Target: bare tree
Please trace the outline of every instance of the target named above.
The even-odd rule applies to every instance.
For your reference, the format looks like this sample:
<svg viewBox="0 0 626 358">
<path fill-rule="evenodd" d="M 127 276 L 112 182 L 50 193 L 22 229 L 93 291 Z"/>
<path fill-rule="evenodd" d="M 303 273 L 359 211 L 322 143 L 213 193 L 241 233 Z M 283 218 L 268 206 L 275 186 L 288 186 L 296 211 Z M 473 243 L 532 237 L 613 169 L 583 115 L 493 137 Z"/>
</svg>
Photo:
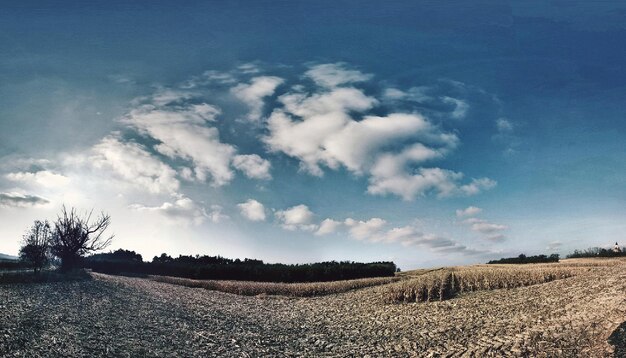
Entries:
<svg viewBox="0 0 626 358">
<path fill-rule="evenodd" d="M 44 221 L 36 220 L 33 225 L 23 237 L 22 246 L 20 249 L 20 259 L 33 268 L 35 273 L 41 270 L 48 263 L 50 256 L 50 245 L 52 237 L 52 230 L 48 220 Z"/>
<path fill-rule="evenodd" d="M 113 236 L 105 236 L 104 233 L 110 224 L 110 216 L 103 213 L 92 222 L 92 211 L 83 215 L 78 214 L 75 208 L 72 208 L 68 211 L 64 205 L 62 211 L 57 218 L 52 239 L 52 253 L 61 259 L 61 270 L 65 271 L 76 267 L 82 258 L 88 253 L 98 251 L 105 248 L 111 243 Z"/>
</svg>

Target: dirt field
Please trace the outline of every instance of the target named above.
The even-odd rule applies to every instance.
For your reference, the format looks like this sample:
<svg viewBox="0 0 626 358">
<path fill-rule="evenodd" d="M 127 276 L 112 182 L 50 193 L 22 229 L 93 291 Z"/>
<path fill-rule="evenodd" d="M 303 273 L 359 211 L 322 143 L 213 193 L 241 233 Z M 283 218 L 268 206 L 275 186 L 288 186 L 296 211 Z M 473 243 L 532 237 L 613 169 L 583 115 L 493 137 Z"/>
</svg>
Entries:
<svg viewBox="0 0 626 358">
<path fill-rule="evenodd" d="M 608 343 L 609 337 L 626 318 L 626 261 L 607 266 L 580 261 L 567 261 L 562 264 L 584 265 L 589 270 L 576 276 L 528 287 L 469 293 L 443 302 L 388 304 L 383 298 L 386 285 L 315 298 L 288 298 L 280 296 L 243 296 L 175 285 L 143 279 L 95 274 L 93 281 L 0 285 L 0 356 L 32 357 L 79 356 L 173 356 L 192 357 L 225 356 L 231 357 L 292 356 L 450 357 L 455 356 L 614 356 L 614 348 Z"/>
</svg>

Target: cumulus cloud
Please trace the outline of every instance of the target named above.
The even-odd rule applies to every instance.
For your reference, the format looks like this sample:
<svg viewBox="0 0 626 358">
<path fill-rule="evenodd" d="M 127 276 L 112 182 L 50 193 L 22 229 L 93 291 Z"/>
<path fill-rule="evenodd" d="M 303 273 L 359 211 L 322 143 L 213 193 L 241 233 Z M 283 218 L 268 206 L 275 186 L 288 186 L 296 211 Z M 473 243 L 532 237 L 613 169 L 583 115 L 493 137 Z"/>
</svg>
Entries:
<svg viewBox="0 0 626 358">
<path fill-rule="evenodd" d="M 178 158 L 193 162 L 195 178 L 202 181 L 210 180 L 214 186 L 221 186 L 233 180 L 233 173 L 230 167 L 231 160 L 237 150 L 231 145 L 220 142 L 218 129 L 209 125 L 221 111 L 219 109 L 206 103 L 201 104 L 181 104 L 174 106 L 161 107 L 150 104 L 145 104 L 133 109 L 123 118 L 123 122 L 160 142 L 155 148 L 160 153 L 171 158 Z"/>
<path fill-rule="evenodd" d="M 262 179 L 266 180 L 271 179 L 270 169 L 272 164 L 267 160 L 266 160 L 255 154 L 250 155 L 236 155 L 233 159 L 233 166 L 237 169 L 243 172 L 247 177 L 255 179 Z"/>
<path fill-rule="evenodd" d="M 189 162 L 193 172 L 180 173 L 187 179 L 193 179 L 203 182 L 208 182 L 217 187 L 228 183 L 235 177 L 231 165 L 245 173 L 248 177 L 265 179 L 269 177 L 269 162 L 256 155 L 237 155 L 237 149 L 232 145 L 221 141 L 219 131 L 215 126 L 216 117 L 222 113 L 218 107 L 200 101 L 194 96 L 186 92 L 174 91 L 161 91 L 152 97 L 139 100 L 136 106 L 123 117 L 121 121 L 145 135 L 159 142 L 153 148 L 163 155 L 172 159 L 179 159 Z"/>
<path fill-rule="evenodd" d="M 11 181 L 20 182 L 25 184 L 36 185 L 49 188 L 53 188 L 65 186 L 70 182 L 70 178 L 64 175 L 45 170 L 34 172 L 14 172 L 6 174 L 4 177 Z"/>
<path fill-rule="evenodd" d="M 439 168 L 418 168 L 414 174 L 401 171 L 384 173 L 387 175 L 373 175 L 370 179 L 370 184 L 367 191 L 372 194 L 394 194 L 399 196 L 406 200 L 412 200 L 417 196 L 432 192 L 436 193 L 440 197 L 463 196 L 475 195 L 481 191 L 493 188 L 497 182 L 487 178 L 473 179 L 469 184 L 460 184 L 459 181 L 463 178 L 463 174 L 461 173 Z"/>
<path fill-rule="evenodd" d="M 363 240 L 368 239 L 379 233 L 387 223 L 386 221 L 380 218 L 372 218 L 368 220 L 364 221 L 357 220 L 349 218 L 344 221 L 344 224 L 349 228 L 349 232 L 352 237 L 358 240 Z"/>
<path fill-rule="evenodd" d="M 311 223 L 314 217 L 313 213 L 304 203 L 284 210 L 277 211 L 275 214 L 276 218 L 279 220 L 281 227 L 287 230 L 296 230 L 313 231 L 317 229 L 317 225 Z"/>
<path fill-rule="evenodd" d="M 345 220 L 345 225 L 349 228 L 350 236 L 355 239 L 381 243 L 398 243 L 407 247 L 411 246 L 427 248 L 435 252 L 446 253 L 458 253 L 466 255 L 474 255 L 486 253 L 486 251 L 469 248 L 461 244 L 454 240 L 437 235 L 423 232 L 418 228 L 412 225 L 396 227 L 386 230 L 387 222 L 380 218 L 374 218 L 363 221 L 358 221 L 350 218 Z"/>
<path fill-rule="evenodd" d="M 173 202 L 166 202 L 159 206 L 150 207 L 139 204 L 129 205 L 132 210 L 157 213 L 178 224 L 189 225 L 189 224 L 198 225 L 202 224 L 210 216 L 203 207 L 200 206 L 188 197 L 181 197 Z M 212 219 L 212 220 L 216 218 L 215 214 Z"/>
<path fill-rule="evenodd" d="M 245 83 L 239 84 L 231 89 L 231 92 L 239 99 L 248 105 L 250 110 L 247 116 L 247 119 L 253 121 L 258 121 L 261 119 L 264 102 L 264 98 L 272 95 L 278 86 L 284 82 L 284 80 L 278 77 L 272 76 L 260 76 L 252 79 L 250 83 L 244 84 Z"/>
<path fill-rule="evenodd" d="M 321 86 L 330 88 L 353 83 L 366 81 L 370 79 L 372 75 L 363 73 L 357 70 L 348 69 L 346 65 L 342 63 L 321 64 L 313 66 L 304 74 L 313 80 L 317 84 Z"/>
<path fill-rule="evenodd" d="M 420 167 L 427 162 L 443 158 L 458 146 L 459 140 L 456 134 L 444 130 L 418 113 L 394 113 L 378 116 L 367 114 L 380 103 L 376 98 L 366 95 L 362 90 L 352 87 L 337 87 L 370 79 L 356 70 L 344 74 L 345 67 L 330 64 L 326 66 L 317 65 L 306 73 L 326 89 L 311 94 L 296 90 L 280 95 L 277 101 L 284 106 L 274 109 L 267 121 L 268 134 L 263 139 L 271 151 L 284 153 L 299 160 L 301 170 L 317 176 L 322 176 L 324 166 L 334 170 L 344 167 L 356 175 L 367 175 L 370 183 L 367 193 L 380 195 L 393 194 L 409 200 L 429 192 L 434 192 L 441 197 L 461 195 L 473 195 L 493 187 L 497 182 L 487 178 L 472 179 L 469 183 L 461 183 L 464 174 L 445 169 Z M 326 75 L 337 71 L 342 72 L 334 79 Z M 401 96 L 398 92 L 387 91 L 386 96 Z"/>
<path fill-rule="evenodd" d="M 249 199 L 243 203 L 239 203 L 237 206 L 239 209 L 242 216 L 249 220 L 254 221 L 265 221 L 266 217 L 265 208 L 263 204 L 253 199 Z"/>
<path fill-rule="evenodd" d="M 0 207 L 28 207 L 44 205 L 49 203 L 49 200 L 39 196 L 14 192 L 0 192 Z"/>
<path fill-rule="evenodd" d="M 492 234 L 504 230 L 508 228 L 506 225 L 502 225 L 489 222 L 485 220 L 476 218 L 471 218 L 464 221 L 465 223 L 470 225 L 471 230 L 485 234 Z"/>
<path fill-rule="evenodd" d="M 456 210 L 456 216 L 459 217 L 469 217 L 474 216 L 482 212 L 482 209 L 474 206 L 469 206 L 468 208 Z"/>
<path fill-rule="evenodd" d="M 130 142 L 123 142 L 113 134 L 104 138 L 96 145 L 92 149 L 94 154 L 90 160 L 96 168 L 107 170 L 128 182 L 141 187 L 153 193 L 175 193 L 179 187 L 179 182 L 176 178 L 176 172 L 170 167 L 151 154 L 142 146 L 136 143 Z"/>
<path fill-rule="evenodd" d="M 340 221 L 335 220 L 328 218 L 322 221 L 319 225 L 318 229 L 315 233 L 315 235 L 325 235 L 333 233 L 339 229 L 342 225 L 343 223 Z"/>
</svg>

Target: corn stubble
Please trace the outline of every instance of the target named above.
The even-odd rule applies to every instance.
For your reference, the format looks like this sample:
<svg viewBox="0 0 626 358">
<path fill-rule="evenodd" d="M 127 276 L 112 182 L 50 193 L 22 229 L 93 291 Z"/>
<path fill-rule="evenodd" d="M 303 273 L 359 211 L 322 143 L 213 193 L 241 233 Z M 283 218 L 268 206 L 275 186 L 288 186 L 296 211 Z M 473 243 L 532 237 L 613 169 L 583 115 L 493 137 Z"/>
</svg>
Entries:
<svg viewBox="0 0 626 358">
<path fill-rule="evenodd" d="M 259 282 L 249 281 L 209 280 L 198 280 L 165 276 L 148 276 L 151 280 L 190 287 L 202 288 L 229 293 L 248 296 L 263 295 L 278 295 L 298 297 L 305 297 L 320 296 L 345 292 L 356 289 L 381 285 L 391 283 L 399 280 L 399 278 L 393 277 L 369 278 L 326 282 L 294 283 Z"/>
<path fill-rule="evenodd" d="M 544 283 L 573 276 L 579 272 L 582 268 L 568 267 L 553 267 L 546 265 L 523 267 L 517 265 L 511 268 L 499 266 L 491 267 L 479 266 L 464 268 L 453 268 L 435 271 L 402 281 L 388 286 L 384 293 L 386 301 L 392 303 L 442 301 L 464 293 L 500 289 L 510 289 Z"/>
</svg>

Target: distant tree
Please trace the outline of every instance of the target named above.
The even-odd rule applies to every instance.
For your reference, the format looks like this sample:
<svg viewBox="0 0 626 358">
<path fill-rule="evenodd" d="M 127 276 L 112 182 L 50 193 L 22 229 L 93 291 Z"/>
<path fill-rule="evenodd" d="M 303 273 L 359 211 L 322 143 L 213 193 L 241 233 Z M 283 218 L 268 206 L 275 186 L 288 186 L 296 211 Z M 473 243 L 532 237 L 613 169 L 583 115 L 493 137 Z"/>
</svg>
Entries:
<svg viewBox="0 0 626 358">
<path fill-rule="evenodd" d="M 173 261 L 173 258 L 165 253 L 163 253 L 159 256 L 155 256 L 152 261 L 152 262 L 157 263 L 168 263 Z"/>
<path fill-rule="evenodd" d="M 94 261 L 120 261 L 139 262 L 143 262 L 142 255 L 137 253 L 134 251 L 122 249 L 119 249 L 113 252 L 95 254 L 88 257 L 89 260 Z"/>
<path fill-rule="evenodd" d="M 48 264 L 50 256 L 50 245 L 52 237 L 52 230 L 48 221 L 44 221 L 36 220 L 32 226 L 23 237 L 22 246 L 20 249 L 20 258 L 28 267 L 32 267 L 35 273 L 37 273 Z"/>
<path fill-rule="evenodd" d="M 104 233 L 110 224 L 110 216 L 103 213 L 92 222 L 92 211 L 83 215 L 78 214 L 75 208 L 72 208 L 68 211 L 64 205 L 61 213 L 54 224 L 54 231 L 52 237 L 51 249 L 53 254 L 61 259 L 61 270 L 64 271 L 77 267 L 82 257 L 89 253 L 101 250 L 107 247 L 113 239 L 113 235 L 106 237 Z"/>
</svg>

